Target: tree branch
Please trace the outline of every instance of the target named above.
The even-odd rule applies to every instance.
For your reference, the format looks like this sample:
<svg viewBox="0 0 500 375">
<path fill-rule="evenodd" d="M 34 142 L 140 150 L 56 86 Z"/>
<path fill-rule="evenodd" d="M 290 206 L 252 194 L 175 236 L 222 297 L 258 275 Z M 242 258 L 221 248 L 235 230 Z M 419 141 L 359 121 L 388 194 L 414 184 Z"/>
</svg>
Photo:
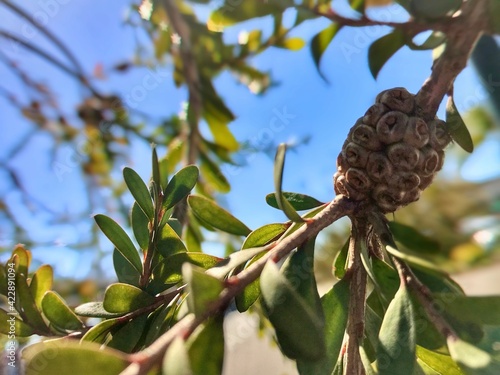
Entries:
<svg viewBox="0 0 500 375">
<path fill-rule="evenodd" d="M 248 285 L 259 277 L 265 265 L 268 260 L 277 261 L 281 259 L 306 240 L 318 233 L 323 229 L 342 217 L 349 215 L 353 215 L 361 210 L 363 205 L 358 202 L 354 202 L 341 195 L 335 198 L 330 204 L 313 218 L 309 220 L 295 232 L 281 240 L 277 241 L 275 246 L 271 250 L 245 270 L 227 280 L 224 288 L 219 296 L 201 316 L 195 317 L 191 314 L 184 317 L 150 346 L 139 353 L 132 354 L 128 357 L 132 363 L 120 375 L 145 375 L 155 365 L 161 362 L 166 351 L 174 339 L 179 336 L 185 339 L 202 323 L 208 318 L 224 311 L 229 302 Z"/>
<path fill-rule="evenodd" d="M 465 68 L 470 55 L 478 39 L 488 28 L 488 16 L 487 1 L 479 0 L 468 0 L 464 4 L 460 15 L 454 18 L 453 22 L 446 31 L 447 37 L 447 41 L 445 49 L 441 56 L 435 61 L 431 74 L 417 94 L 416 97 L 418 115 L 428 120 L 433 119 L 445 95 L 451 91 L 453 83 L 458 74 Z"/>
</svg>

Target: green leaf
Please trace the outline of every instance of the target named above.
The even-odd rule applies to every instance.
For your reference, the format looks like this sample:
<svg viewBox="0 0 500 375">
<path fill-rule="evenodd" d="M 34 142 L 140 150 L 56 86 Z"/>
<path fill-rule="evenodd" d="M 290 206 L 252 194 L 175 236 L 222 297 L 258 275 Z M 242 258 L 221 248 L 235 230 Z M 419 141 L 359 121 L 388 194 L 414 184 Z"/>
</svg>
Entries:
<svg viewBox="0 0 500 375">
<path fill-rule="evenodd" d="M 128 284 L 120 283 L 115 283 L 107 287 L 104 297 L 103 306 L 105 310 L 111 313 L 127 313 L 152 304 L 155 302 L 155 298 L 149 294 L 138 288 Z"/>
<path fill-rule="evenodd" d="M 435 240 L 424 235 L 412 227 L 393 221 L 388 223 L 390 230 L 395 238 L 399 242 L 409 249 L 417 252 L 426 253 L 436 253 L 440 251 L 440 247 L 439 242 Z"/>
<path fill-rule="evenodd" d="M 35 330 L 14 315 L 10 315 L 4 310 L 0 308 L 0 333 L 6 336 L 10 335 L 14 335 L 17 337 L 28 337 L 35 334 Z"/>
<path fill-rule="evenodd" d="M 473 345 L 461 340 L 450 337 L 448 340 L 448 348 L 451 356 L 464 372 L 469 375 L 495 375 L 500 374 L 500 362 L 492 358 L 490 354 L 480 349 Z"/>
<path fill-rule="evenodd" d="M 235 302 L 237 309 L 240 313 L 248 310 L 257 300 L 261 294 L 260 285 L 260 279 L 256 279 L 244 288 L 244 290 L 235 297 Z"/>
<path fill-rule="evenodd" d="M 126 353 L 132 353 L 137 345 L 143 334 L 148 318 L 147 314 L 143 314 L 129 321 L 117 330 L 111 334 L 111 340 L 107 344 L 108 347 L 116 349 Z"/>
<path fill-rule="evenodd" d="M 187 285 L 188 294 L 187 301 L 190 312 L 192 312 L 198 317 L 205 313 L 209 305 L 214 301 L 215 301 L 224 287 L 221 281 L 205 273 L 203 269 L 195 266 L 189 263 L 185 263 L 182 268 L 183 278 Z"/>
<path fill-rule="evenodd" d="M 36 305 L 39 310 L 41 310 L 41 304 L 44 294 L 52 288 L 53 284 L 53 268 L 49 265 L 42 265 L 35 273 L 33 276 L 29 287 L 34 299 Z"/>
<path fill-rule="evenodd" d="M 500 296 L 469 296 L 447 293 L 442 294 L 434 294 L 434 296 L 439 302 L 443 304 L 446 312 L 452 316 L 464 322 L 473 322 L 479 325 L 500 325 Z"/>
<path fill-rule="evenodd" d="M 122 313 L 111 313 L 104 309 L 102 302 L 89 302 L 78 306 L 75 309 L 75 314 L 86 317 L 95 317 L 108 319 L 109 318 L 113 318 L 122 315 Z"/>
<path fill-rule="evenodd" d="M 278 342 L 283 353 L 287 356 L 294 359 L 317 360 L 325 355 L 325 340 L 323 331 L 324 327 L 321 323 L 321 319 L 309 305 L 305 299 L 300 296 L 282 275 L 274 262 L 268 261 L 263 270 L 260 279 L 263 307 L 266 314 L 275 329 Z"/>
<path fill-rule="evenodd" d="M 225 277 L 229 272 L 238 267 L 242 265 L 251 259 L 255 256 L 269 249 L 265 247 L 260 247 L 258 248 L 252 248 L 239 251 L 233 253 L 228 257 L 219 262 L 213 267 L 209 269 L 206 273 L 216 278 L 221 279 Z"/>
<path fill-rule="evenodd" d="M 316 199 L 307 195 L 303 194 L 288 192 L 282 192 L 284 197 L 291 205 L 294 209 L 298 211 L 312 209 L 324 205 L 324 203 L 319 201 Z M 267 204 L 274 208 L 279 209 L 278 203 L 276 199 L 276 195 L 273 193 L 266 195 L 266 200 Z"/>
<path fill-rule="evenodd" d="M 15 303 L 16 309 L 20 314 L 25 322 L 29 322 L 30 326 L 31 326 L 42 332 L 47 331 L 47 326 L 41 315 L 40 311 L 37 307 L 34 299 L 25 277 L 24 273 L 16 273 L 15 278 L 16 287 L 15 292 Z"/>
<path fill-rule="evenodd" d="M 489 17 L 489 23 L 493 32 L 496 34 L 500 34 L 500 0 L 490 0 L 492 1 L 488 1 L 488 5 L 489 11 L 488 13 Z"/>
<path fill-rule="evenodd" d="M 286 260 L 281 269 L 283 275 L 287 281 L 312 309 L 318 318 L 320 323 L 323 325 L 325 320 L 317 287 L 314 271 L 314 250 L 316 237 L 311 237 L 297 248 L 297 250 Z"/>
<path fill-rule="evenodd" d="M 202 268 L 204 269 L 208 269 L 215 266 L 222 259 L 200 252 L 189 252 L 185 253 L 178 253 L 170 256 L 162 261 L 153 268 L 153 280 L 152 285 L 154 288 L 158 288 L 163 285 L 168 286 L 174 285 L 182 281 L 182 265 L 187 262 Z"/>
<path fill-rule="evenodd" d="M 195 215 L 202 220 L 207 222 L 214 227 L 222 231 L 233 234 L 243 236 L 247 236 L 251 231 L 248 227 L 228 212 L 209 199 L 199 196 L 193 195 L 188 196 L 188 203 Z"/>
<path fill-rule="evenodd" d="M 31 252 L 25 249 L 22 245 L 17 245 L 13 251 L 10 259 L 7 263 L 15 263 L 14 267 L 16 270 L 16 274 L 22 274 L 26 277 L 28 276 L 28 272 L 29 266 L 31 262 Z"/>
<path fill-rule="evenodd" d="M 449 96 L 447 101 L 446 110 L 446 122 L 448 130 L 453 140 L 463 149 L 467 152 L 472 153 L 474 148 L 471 136 L 465 124 L 456 107 L 452 96 Z"/>
<path fill-rule="evenodd" d="M 122 253 L 115 248 L 113 252 L 113 263 L 116 274 L 119 282 L 128 284 L 133 285 L 138 287 L 140 279 L 140 273 L 132 265 L 122 254 Z"/>
<path fill-rule="evenodd" d="M 282 234 L 283 234 L 288 227 L 286 224 L 278 223 L 274 223 L 272 224 L 268 224 L 256 229 L 249 234 L 245 240 L 242 245 L 242 249 L 246 249 L 266 245 L 273 240 L 277 238 Z"/>
<path fill-rule="evenodd" d="M 311 41 L 311 53 L 315 64 L 318 71 L 320 75 L 324 78 L 320 68 L 320 62 L 323 55 L 328 46 L 338 32 L 342 26 L 336 23 L 331 23 L 330 25 L 315 35 Z"/>
<path fill-rule="evenodd" d="M 94 326 L 89 330 L 85 333 L 81 340 L 82 342 L 86 341 L 89 342 L 93 342 L 103 344 L 108 341 L 108 337 L 112 330 L 114 330 L 118 327 L 124 324 L 123 322 L 118 319 L 114 318 L 115 319 L 107 319 L 102 321 Z"/>
<path fill-rule="evenodd" d="M 392 300 L 384 317 L 379 335 L 379 346 L 377 352 L 377 365 L 380 375 L 388 374 L 397 375 L 407 373 L 412 374 L 416 362 L 415 351 L 415 321 L 413 308 L 411 299 L 405 286 L 401 285 L 393 300 Z"/>
<path fill-rule="evenodd" d="M 142 180 L 140 176 L 132 169 L 126 166 L 123 170 L 123 176 L 126 184 L 132 195 L 140 207 L 148 218 L 152 220 L 154 216 L 154 209 L 150 194 L 148 189 L 146 185 Z"/>
<path fill-rule="evenodd" d="M 190 360 L 190 366 L 194 375 L 218 375 L 222 374 L 224 349 L 223 315 L 217 315 L 209 320 L 192 335 L 186 343 Z"/>
<path fill-rule="evenodd" d="M 100 214 L 94 216 L 95 221 L 102 231 L 115 246 L 120 253 L 124 256 L 139 273 L 142 273 L 142 265 L 139 254 L 131 240 L 126 233 L 114 220 L 107 216 Z"/>
<path fill-rule="evenodd" d="M 411 40 L 407 40 L 406 44 L 410 49 L 415 50 L 427 50 L 434 49 L 440 46 L 444 43 L 446 42 L 446 34 L 443 33 L 438 31 L 434 31 L 422 44 L 418 45 L 416 44 Z"/>
<path fill-rule="evenodd" d="M 349 282 L 344 279 L 334 285 L 332 289 L 321 298 L 324 314 L 326 318 L 326 324 L 324 329 L 326 345 L 326 356 L 316 361 L 310 361 L 299 359 L 297 362 L 297 366 L 301 375 L 330 375 L 336 366 L 343 340 L 348 317 L 349 289 Z"/>
<path fill-rule="evenodd" d="M 193 375 L 190 365 L 190 361 L 187 350 L 186 345 L 183 339 L 179 336 L 177 336 L 172 343 L 168 348 L 164 357 L 162 367 L 163 372 L 161 373 L 164 375 Z"/>
<path fill-rule="evenodd" d="M 346 272 L 346 271 L 348 252 L 350 242 L 350 238 L 349 238 L 340 250 L 337 255 L 334 262 L 334 274 L 339 280 L 343 278 Z"/>
<path fill-rule="evenodd" d="M 96 375 L 120 374 L 129 364 L 125 354 L 115 350 L 106 348 L 101 348 L 100 344 L 85 342 L 79 342 L 75 340 L 60 339 L 58 340 L 51 340 L 31 345 L 25 348 L 22 352 L 22 357 L 25 363 L 25 375 L 46 375 L 61 374 L 84 375 L 92 374 Z"/>
<path fill-rule="evenodd" d="M 222 6 L 211 14 L 208 22 L 209 28 L 221 30 L 219 29 L 224 26 L 229 26 L 239 22 L 254 18 L 261 17 L 272 14 L 278 14 L 284 11 L 288 7 L 294 6 L 293 1 L 289 0 L 250 1 L 243 1 L 240 3 L 235 3 L 231 0 L 226 0 Z"/>
<path fill-rule="evenodd" d="M 216 120 L 213 116 L 205 116 L 211 132 L 214 138 L 214 142 L 218 145 L 229 151 L 237 151 L 239 147 L 239 143 L 229 129 L 226 122 L 220 122 Z"/>
<path fill-rule="evenodd" d="M 369 68 L 372 76 L 376 79 L 380 71 L 387 61 L 402 47 L 406 44 L 405 36 L 401 30 L 397 29 L 392 32 L 378 39 L 369 46 L 368 56 Z"/>
<path fill-rule="evenodd" d="M 212 161 L 207 155 L 202 153 L 200 156 L 200 170 L 202 175 L 211 188 L 218 191 L 222 193 L 226 193 L 230 191 L 230 185 L 227 179 L 222 172 L 218 164 Z"/>
<path fill-rule="evenodd" d="M 421 365 L 424 364 L 426 368 L 429 368 L 437 374 L 456 375 L 463 375 L 463 374 L 457 365 L 450 356 L 432 351 L 429 350 L 417 345 L 416 350 L 417 360 Z"/>
<path fill-rule="evenodd" d="M 157 242 L 157 248 L 160 254 L 165 258 L 171 255 L 181 252 L 186 252 L 187 250 L 184 244 L 175 231 L 168 223 L 164 225 L 161 231 L 160 236 Z"/>
<path fill-rule="evenodd" d="M 274 177 L 275 195 L 278 207 L 280 208 L 291 221 L 299 223 L 304 222 L 304 219 L 297 213 L 293 207 L 284 197 L 282 191 L 282 187 L 283 171 L 285 162 L 286 146 L 285 144 L 279 144 L 275 158 L 274 167 Z"/>
<path fill-rule="evenodd" d="M 67 305 L 61 297 L 60 295 L 53 291 L 47 291 L 42 300 L 42 307 L 45 317 L 55 326 L 64 330 L 79 330 L 85 327 L 83 323 Z"/>
<path fill-rule="evenodd" d="M 149 225 L 150 221 L 136 202 L 134 202 L 131 212 L 131 219 L 132 229 L 137 242 L 142 250 L 145 251 L 148 249 L 149 243 Z"/>
<path fill-rule="evenodd" d="M 409 0 L 409 9 L 411 14 L 417 18 L 429 20 L 436 20 L 447 16 L 451 16 L 455 11 L 459 9 L 462 4 L 462 0 Z"/>
<path fill-rule="evenodd" d="M 276 44 L 275 46 L 291 50 L 292 51 L 297 51 L 301 49 L 305 46 L 305 42 L 302 38 L 298 37 L 292 37 L 284 40 Z"/>
<path fill-rule="evenodd" d="M 190 165 L 185 167 L 175 174 L 169 182 L 164 192 L 164 196 L 163 207 L 168 210 L 187 196 L 195 186 L 199 176 L 199 172 L 197 167 L 193 165 Z"/>
</svg>

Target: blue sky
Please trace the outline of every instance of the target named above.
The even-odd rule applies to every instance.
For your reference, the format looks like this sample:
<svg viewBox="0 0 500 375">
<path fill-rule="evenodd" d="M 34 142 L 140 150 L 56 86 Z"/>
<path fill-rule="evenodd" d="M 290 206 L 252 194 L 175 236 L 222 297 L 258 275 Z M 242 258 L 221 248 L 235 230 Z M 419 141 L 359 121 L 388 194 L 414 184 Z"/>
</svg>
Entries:
<svg viewBox="0 0 500 375">
<path fill-rule="evenodd" d="M 239 140 L 262 147 L 283 142 L 295 142 L 308 136 L 309 141 L 287 155 L 284 183 L 284 189 L 308 194 L 326 202 L 333 197 L 332 176 L 335 170 L 335 160 L 349 129 L 373 102 L 377 93 L 386 88 L 404 86 L 411 92 L 416 92 L 429 74 L 432 61 L 431 52 L 402 49 L 384 66 L 376 82 L 369 73 L 367 62 L 368 45 L 388 31 L 384 28 L 364 29 L 344 28 L 323 55 L 322 70 L 330 83 L 324 82 L 315 69 L 307 46 L 298 53 L 274 48 L 251 60 L 255 66 L 271 73 L 278 86 L 269 90 L 264 96 L 254 96 L 244 86 L 235 84 L 235 79 L 228 73 L 224 73 L 215 81 L 220 94 L 238 118 L 229 126 Z M 135 44 L 133 30 L 121 23 L 130 1 L 99 2 L 95 1 L 60 3 L 48 0 L 36 2 L 22 2 L 28 12 L 46 22 L 48 28 L 60 37 L 82 63 L 86 72 L 91 73 L 98 62 L 106 67 L 131 58 Z M 73 166 L 61 179 L 55 173 L 48 155 L 55 148 L 47 134 L 38 133 L 23 150 L 8 164 L 20 171 L 21 179 L 37 199 L 54 210 L 64 210 L 70 218 L 86 210 L 84 191 L 78 169 Z M 54 265 L 58 274 L 84 276 L 89 270 L 89 258 L 95 257 L 91 251 L 74 251 L 69 249 L 94 225 L 90 216 L 78 227 L 63 224 L 39 225 L 46 216 L 24 210 L 19 194 L 11 193 L 6 179 L 0 179 L 0 192 L 24 223 L 28 223 L 34 239 L 45 245 L 34 249 L 37 258 Z M 272 222 L 285 220 L 283 214 L 267 206 L 263 197 L 273 191 L 272 173 L 273 159 L 265 154 L 241 154 L 238 160 L 245 163 L 245 167 L 227 169 L 232 191 L 223 198 L 223 203 L 239 218 L 253 228 Z M 77 121 L 72 111 L 85 95 L 77 83 L 38 58 L 8 42 L 0 41 L 0 47 L 6 55 L 21 62 L 21 66 L 47 83 L 58 95 L 61 107 L 66 108 L 70 121 Z M 500 151 L 498 139 L 493 139 L 477 151 L 460 172 L 452 161 L 447 163 L 444 173 L 451 177 L 462 176 L 476 181 L 498 176 Z M 185 97 L 185 89 L 175 89 L 168 76 L 137 105 L 138 109 L 155 117 L 178 112 Z M 3 137 L 0 158 L 2 162 L 20 137 L 33 132 L 34 125 L 27 121 L 1 97 L 0 127 Z M 467 69 L 458 77 L 455 90 L 457 106 L 461 112 L 485 101 L 486 96 L 472 69 Z M 110 74 L 108 80 L 95 83 L 105 92 L 127 95 L 151 72 L 144 68 L 122 75 Z M 135 142 L 124 165 L 132 166 L 147 180 L 150 172 L 150 148 L 146 143 Z M 42 47 L 53 48 L 40 34 L 30 31 L 26 22 L 1 9 L 0 13 L 7 29 L 20 34 Z M 308 40 L 329 23 L 323 21 L 305 22 L 294 34 Z M 246 23 L 226 31 L 227 40 L 236 41 L 240 31 L 268 26 L 269 20 L 263 19 Z M 18 80 L 0 66 L 1 86 L 22 94 L 23 90 Z M 55 160 L 68 164 L 68 160 L 77 160 L 80 150 L 65 146 L 57 152 Z M 393 7 L 376 14 L 381 19 L 399 19 L 404 15 Z M 12 234 L 7 227 L 0 227 L 1 245 L 12 245 Z M 98 199 L 97 206 L 107 211 L 116 208 L 109 204 L 106 195 Z M 105 239 L 102 244 L 103 250 L 110 250 L 111 246 Z M 157 68 L 163 73 L 169 69 L 169 65 Z M 484 164 L 485 157 L 493 161 Z M 445 117 L 442 108 L 439 117 Z"/>
</svg>

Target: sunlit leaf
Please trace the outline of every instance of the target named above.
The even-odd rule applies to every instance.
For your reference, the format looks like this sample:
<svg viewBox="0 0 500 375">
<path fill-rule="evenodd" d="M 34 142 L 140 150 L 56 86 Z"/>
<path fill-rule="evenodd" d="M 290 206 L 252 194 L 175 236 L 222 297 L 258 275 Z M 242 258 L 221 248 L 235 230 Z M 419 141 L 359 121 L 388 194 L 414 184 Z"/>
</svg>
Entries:
<svg viewBox="0 0 500 375">
<path fill-rule="evenodd" d="M 112 349 L 102 348 L 100 344 L 62 339 L 64 340 L 52 340 L 31 345 L 25 348 L 22 352 L 22 357 L 25 364 L 25 375 L 46 375 L 61 374 L 84 375 L 92 374 L 99 375 L 119 374 L 130 364 L 123 353 Z M 58 353 L 55 357 L 53 353 Z"/>
<path fill-rule="evenodd" d="M 218 191 L 222 193 L 228 193 L 230 190 L 230 185 L 227 179 L 222 172 L 219 165 L 212 160 L 205 154 L 201 154 L 200 157 L 201 160 L 200 165 L 200 171 L 202 175 L 205 179 L 210 188 Z"/>
<path fill-rule="evenodd" d="M 297 51 L 301 49 L 305 46 L 305 42 L 302 38 L 298 37 L 293 37 L 286 39 L 276 45 L 278 47 L 280 47 L 294 51 Z"/>
<path fill-rule="evenodd" d="M 425 366 L 433 371 L 437 374 L 456 375 L 463 375 L 462 371 L 458 367 L 451 357 L 447 355 L 429 350 L 420 346 L 416 346 L 416 351 L 417 359 L 420 364 L 424 364 Z"/>
<path fill-rule="evenodd" d="M 131 285 L 122 283 L 115 283 L 107 287 L 104 296 L 103 306 L 105 310 L 111 313 L 127 313 L 152 304 L 155 300 L 154 297 L 140 289 Z"/>
<path fill-rule="evenodd" d="M 226 123 L 220 122 L 215 119 L 211 117 L 206 116 L 208 125 L 213 136 L 216 144 L 221 146 L 230 151 L 236 151 L 239 147 L 239 143 L 229 129 Z"/>
<path fill-rule="evenodd" d="M 52 288 L 53 282 L 53 268 L 49 265 L 42 265 L 35 273 L 33 276 L 29 287 L 34 299 L 36 306 L 41 310 L 41 304 L 44 294 Z"/>
<path fill-rule="evenodd" d="M 248 227 L 214 202 L 201 196 L 192 195 L 188 197 L 188 202 L 195 215 L 208 223 L 212 226 L 222 231 L 233 234 L 243 236 L 247 236 L 251 231 Z"/>
<path fill-rule="evenodd" d="M 120 253 L 124 256 L 139 273 L 142 273 L 142 265 L 139 254 L 131 240 L 123 229 L 112 219 L 107 216 L 100 214 L 94 216 L 95 221 L 102 231 L 115 246 Z"/>
<path fill-rule="evenodd" d="M 222 6 L 211 14 L 208 23 L 210 30 L 219 30 L 223 26 L 227 26 L 232 25 L 238 22 L 254 18 L 261 17 L 272 14 L 277 14 L 283 12 L 286 7 L 294 5 L 292 0 L 244 1 L 236 4 L 231 0 L 226 0 Z"/>
<path fill-rule="evenodd" d="M 349 238 L 340 250 L 337 255 L 334 262 L 334 274 L 339 280 L 343 278 L 346 272 L 347 260 L 347 259 L 350 240 Z"/>
<path fill-rule="evenodd" d="M 16 271 L 16 274 L 23 274 L 26 278 L 28 275 L 28 271 L 31 261 L 32 256 L 30 251 L 26 249 L 21 245 L 17 245 L 13 251 L 10 260 L 7 262 L 9 263 L 13 262 L 15 264 L 14 267 Z M 14 258 L 18 258 L 16 259 L 13 261 Z"/>
<path fill-rule="evenodd" d="M 390 33 L 376 40 L 370 45 L 368 53 L 368 61 L 371 74 L 376 79 L 380 71 L 385 64 L 400 48 L 404 46 L 406 41 L 405 36 L 401 30 L 397 29 Z"/>
<path fill-rule="evenodd" d="M 123 170 L 123 176 L 126 184 L 132 195 L 140 207 L 149 219 L 152 220 L 154 216 L 154 210 L 153 205 L 149 191 L 146 185 L 138 174 L 132 169 L 126 166 Z"/>
<path fill-rule="evenodd" d="M 271 241 L 283 234 L 288 227 L 286 224 L 276 223 L 268 224 L 256 229 L 249 234 L 243 243 L 242 249 L 246 249 L 261 246 L 267 245 Z"/>
<path fill-rule="evenodd" d="M 379 335 L 379 346 L 377 352 L 377 367 L 380 375 L 389 374 L 395 374 L 412 373 L 416 361 L 415 352 L 415 337 L 414 310 L 411 299 L 405 286 L 402 284 L 389 306 L 383 320 Z"/>
<path fill-rule="evenodd" d="M 172 177 L 164 191 L 164 197 L 163 206 L 165 209 L 169 209 L 186 197 L 191 191 L 195 186 L 199 176 L 199 172 L 197 167 L 193 165 L 185 167 L 178 172 Z"/>
<path fill-rule="evenodd" d="M 304 194 L 288 192 L 282 192 L 284 197 L 292 206 L 296 211 L 307 210 L 312 209 L 320 206 L 325 203 L 321 202 L 314 198 Z M 279 209 L 275 194 L 271 193 L 271 194 L 266 195 L 266 200 L 267 204 L 274 208 Z"/>
<path fill-rule="evenodd" d="M 492 357 L 490 354 L 478 348 L 477 347 L 462 340 L 451 337 L 448 340 L 448 347 L 451 356 L 464 372 L 469 375 L 496 375 L 500 373 L 500 362 Z"/>
<path fill-rule="evenodd" d="M 162 229 L 159 237 L 157 241 L 157 248 L 159 252 L 163 257 L 167 257 L 173 254 L 181 252 L 186 252 L 187 250 L 184 244 L 172 227 L 167 223 Z"/>
<path fill-rule="evenodd" d="M 461 148 L 470 153 L 474 152 L 473 151 L 474 147 L 471 136 L 465 124 L 456 107 L 452 96 L 449 96 L 447 101 L 446 110 L 446 120 L 447 128 L 452 138 Z"/>
<path fill-rule="evenodd" d="M 42 307 L 45 317 L 53 324 L 61 329 L 70 330 L 78 330 L 84 327 L 83 323 L 67 305 L 61 297 L 55 291 L 47 291 L 42 300 Z"/>
<path fill-rule="evenodd" d="M 205 273 L 203 269 L 195 266 L 189 263 L 185 263 L 182 268 L 183 279 L 187 284 L 188 293 L 187 301 L 190 312 L 193 312 L 197 316 L 199 316 L 206 312 L 207 307 L 214 301 L 216 300 L 223 288 L 222 282 L 214 277 Z"/>
<path fill-rule="evenodd" d="M 284 197 L 282 192 L 282 188 L 283 172 L 285 162 L 286 146 L 285 144 L 280 144 L 277 150 L 275 158 L 274 167 L 274 177 L 275 195 L 278 207 L 282 210 L 289 219 L 294 222 L 304 222 L 301 216 L 297 213 L 293 207 Z"/>
<path fill-rule="evenodd" d="M 102 321 L 94 326 L 85 333 L 81 340 L 82 342 L 84 341 L 100 343 L 104 343 L 107 339 L 107 337 L 111 330 L 115 329 L 124 323 L 118 319 L 114 318 L 115 319 L 107 319 Z"/>
<path fill-rule="evenodd" d="M 348 317 L 349 289 L 349 284 L 347 280 L 341 280 L 333 286 L 331 290 L 324 295 L 321 299 L 323 309 L 326 320 L 326 324 L 324 329 L 326 346 L 326 356 L 317 361 L 308 361 L 300 359 L 296 362 L 301 375 L 331 375 L 336 366 L 343 340 Z"/>
<path fill-rule="evenodd" d="M 30 289 L 28 285 L 24 274 L 20 273 L 16 273 L 15 278 L 15 306 L 17 310 L 26 322 L 29 322 L 31 326 L 35 328 L 41 332 L 45 332 L 47 330 L 47 326 L 41 315 L 40 311 L 37 307 Z"/>
<path fill-rule="evenodd" d="M 275 329 L 278 342 L 283 353 L 290 358 L 309 360 L 317 360 L 325 355 L 325 340 L 320 317 L 315 312 L 308 304 L 294 289 L 279 271 L 276 265 L 272 261 L 268 261 L 261 274 L 260 282 L 263 306 L 267 316 Z"/>
</svg>

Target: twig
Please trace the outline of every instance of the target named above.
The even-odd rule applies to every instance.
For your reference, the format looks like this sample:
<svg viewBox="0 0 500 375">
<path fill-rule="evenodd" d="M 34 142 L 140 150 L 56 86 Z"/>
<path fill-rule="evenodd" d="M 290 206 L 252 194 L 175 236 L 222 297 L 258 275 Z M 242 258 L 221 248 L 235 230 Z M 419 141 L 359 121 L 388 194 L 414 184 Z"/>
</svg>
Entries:
<svg viewBox="0 0 500 375">
<path fill-rule="evenodd" d="M 245 270 L 238 274 L 229 278 L 223 290 L 218 297 L 203 314 L 196 318 L 190 314 L 183 318 L 149 347 L 138 353 L 130 355 L 131 365 L 124 370 L 120 375 L 145 375 L 156 364 L 161 361 L 167 349 L 174 339 L 179 336 L 185 338 L 189 336 L 200 324 L 208 318 L 223 311 L 229 302 L 249 284 L 258 278 L 267 261 L 271 259 L 275 261 L 279 260 L 310 237 L 315 235 L 340 218 L 347 215 L 353 215 L 361 209 L 360 203 L 351 201 L 343 196 L 338 196 L 323 210 L 292 234 L 277 243 L 271 250 Z"/>
<path fill-rule="evenodd" d="M 348 269 L 346 275 L 350 281 L 349 289 L 350 295 L 348 311 L 348 320 L 346 330 L 346 348 L 344 356 L 345 360 L 345 370 L 346 374 L 359 375 L 364 375 L 365 371 L 360 357 L 359 348 L 363 338 L 364 332 L 365 310 L 365 301 L 367 274 L 363 266 L 361 259 L 361 250 L 362 242 L 366 242 L 368 237 L 369 226 L 365 218 L 355 217 L 352 220 L 352 228 L 349 249 Z"/>
<path fill-rule="evenodd" d="M 186 165 L 195 164 L 198 158 L 199 150 L 199 131 L 198 126 L 202 110 L 202 102 L 200 78 L 199 72 L 196 60 L 192 52 L 190 27 L 184 19 L 181 13 L 175 4 L 174 0 L 164 0 L 162 3 L 169 17 L 172 28 L 178 35 L 180 39 L 179 51 L 183 66 L 183 71 L 188 89 L 189 97 L 188 114 L 187 119 L 189 127 L 187 137 L 187 143 L 188 147 Z M 185 198 L 174 208 L 174 215 L 183 226 L 187 221 L 187 202 Z"/>
<path fill-rule="evenodd" d="M 466 66 L 470 54 L 479 38 L 488 27 L 487 1 L 473 0 L 467 0 L 463 6 L 462 13 L 456 17 L 446 32 L 447 36 L 447 41 L 445 49 L 441 56 L 436 60 L 430 76 L 416 95 L 417 109 L 420 116 L 428 120 L 433 119 L 444 97 L 450 90 L 456 77 Z"/>
</svg>

